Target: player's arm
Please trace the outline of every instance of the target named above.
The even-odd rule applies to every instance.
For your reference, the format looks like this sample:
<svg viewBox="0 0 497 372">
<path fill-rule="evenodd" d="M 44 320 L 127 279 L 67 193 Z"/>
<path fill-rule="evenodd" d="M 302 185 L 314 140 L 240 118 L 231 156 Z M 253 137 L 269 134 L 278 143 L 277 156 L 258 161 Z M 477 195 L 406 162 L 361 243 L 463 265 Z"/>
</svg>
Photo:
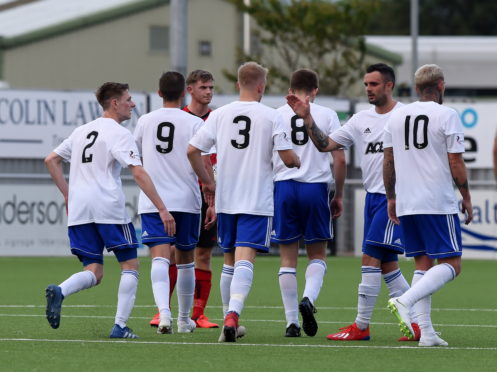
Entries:
<svg viewBox="0 0 497 372">
<path fill-rule="evenodd" d="M 462 202 L 461 211 L 466 215 L 465 224 L 469 224 L 473 217 L 473 213 L 471 199 L 468 182 L 466 169 L 462 153 L 448 153 L 448 159 L 452 177 L 454 182 L 460 193 L 463 199 Z"/>
<path fill-rule="evenodd" d="M 342 150 L 336 150 L 331 152 L 333 159 L 333 165 L 335 184 L 335 191 L 334 196 L 331 202 L 332 217 L 335 219 L 341 216 L 343 209 L 343 193 L 344 183 L 346 176 L 346 169 L 345 152 Z"/>
<path fill-rule="evenodd" d="M 63 158 L 55 152 L 51 152 L 44 160 L 46 166 L 54 182 L 62 194 L 64 198 L 67 207 L 68 197 L 68 184 L 63 173 L 63 166 L 62 168 Z"/>
<path fill-rule="evenodd" d="M 393 151 L 393 147 L 388 147 L 384 149 L 383 175 L 384 183 L 388 205 L 388 215 L 391 220 L 396 224 L 400 224 L 400 220 L 398 218 L 396 214 L 396 195 L 395 191 L 396 177 Z"/>
<path fill-rule="evenodd" d="M 307 97 L 305 101 L 303 101 L 295 95 L 290 94 L 286 96 L 288 104 L 297 115 L 303 119 L 306 130 L 312 141 L 316 147 L 320 152 L 328 152 L 342 148 L 343 146 L 337 143 L 327 136 L 316 124 L 310 112 L 310 106 L 309 97 Z"/>
<path fill-rule="evenodd" d="M 214 206 L 215 185 L 213 177 L 211 177 L 206 169 L 204 162 L 202 159 L 201 150 L 195 147 L 190 144 L 188 147 L 187 154 L 188 158 L 193 169 L 199 178 L 202 184 L 202 190 L 204 194 L 206 201 L 210 206 Z"/>
<path fill-rule="evenodd" d="M 300 168 L 301 165 L 300 160 L 300 159 L 296 153 L 292 150 L 290 149 L 288 150 L 278 150 L 278 153 L 281 159 L 285 165 L 289 168 L 295 168 L 293 167 Z"/>
<path fill-rule="evenodd" d="M 130 165 L 131 172 L 133 176 L 135 181 L 141 189 L 152 202 L 154 206 L 158 209 L 160 216 L 165 228 L 165 231 L 171 236 L 176 234 L 176 228 L 175 221 L 173 217 L 169 212 L 166 207 L 159 195 L 149 175 L 142 166 L 138 165 Z"/>
</svg>

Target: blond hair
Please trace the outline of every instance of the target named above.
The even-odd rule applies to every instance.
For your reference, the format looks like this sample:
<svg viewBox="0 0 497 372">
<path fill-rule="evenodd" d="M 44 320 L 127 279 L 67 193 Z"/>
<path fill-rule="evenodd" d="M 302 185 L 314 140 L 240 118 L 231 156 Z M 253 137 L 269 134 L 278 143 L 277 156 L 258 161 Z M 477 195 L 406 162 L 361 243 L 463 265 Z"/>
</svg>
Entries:
<svg viewBox="0 0 497 372">
<path fill-rule="evenodd" d="M 442 69 L 438 65 L 434 64 L 426 64 L 417 69 L 415 73 L 415 82 L 416 86 L 421 92 L 427 89 L 434 89 L 438 84 L 440 80 L 444 81 L 444 75 Z"/>
<path fill-rule="evenodd" d="M 247 62 L 243 64 L 238 68 L 238 82 L 241 87 L 251 87 L 256 85 L 262 82 L 265 83 L 268 71 L 268 69 L 262 66 L 255 62 Z"/>
</svg>

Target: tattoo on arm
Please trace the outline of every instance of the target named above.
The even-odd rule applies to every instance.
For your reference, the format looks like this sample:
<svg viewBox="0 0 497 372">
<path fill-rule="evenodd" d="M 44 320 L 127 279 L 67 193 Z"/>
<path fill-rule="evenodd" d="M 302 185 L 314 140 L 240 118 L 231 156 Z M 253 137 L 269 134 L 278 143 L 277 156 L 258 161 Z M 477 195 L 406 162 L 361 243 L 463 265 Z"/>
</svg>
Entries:
<svg viewBox="0 0 497 372">
<path fill-rule="evenodd" d="M 313 142 L 319 150 L 325 150 L 329 143 L 329 139 L 327 135 L 319 129 L 319 128 L 313 120 L 308 130 L 308 132 Z"/>
<path fill-rule="evenodd" d="M 396 177 L 394 162 L 393 155 L 388 152 L 385 155 L 383 171 L 384 175 L 384 183 L 386 194 L 387 199 L 395 199 L 396 197 L 395 191 Z"/>
</svg>

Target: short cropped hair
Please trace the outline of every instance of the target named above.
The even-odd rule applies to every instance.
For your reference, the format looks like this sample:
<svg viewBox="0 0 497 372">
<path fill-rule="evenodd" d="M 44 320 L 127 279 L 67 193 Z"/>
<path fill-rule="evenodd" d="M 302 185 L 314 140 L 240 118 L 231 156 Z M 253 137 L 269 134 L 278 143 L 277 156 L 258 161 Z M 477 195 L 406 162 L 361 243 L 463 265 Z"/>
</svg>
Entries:
<svg viewBox="0 0 497 372">
<path fill-rule="evenodd" d="M 295 91 L 304 91 L 308 93 L 319 87 L 319 82 L 317 73 L 315 71 L 308 69 L 299 69 L 292 74 L 290 84 L 290 88 Z"/>
<path fill-rule="evenodd" d="M 161 94 L 163 99 L 167 101 L 174 101 L 178 100 L 181 96 L 185 89 L 185 78 L 181 73 L 173 71 L 169 71 L 162 74 L 159 81 L 159 90 Z"/>
<path fill-rule="evenodd" d="M 395 85 L 395 74 L 393 68 L 383 63 L 376 63 L 378 64 L 373 64 L 367 67 L 366 71 L 367 73 L 371 73 L 375 71 L 378 71 L 382 76 L 385 83 L 388 82 L 392 82 L 394 87 Z"/>
<path fill-rule="evenodd" d="M 117 99 L 121 97 L 125 91 L 129 90 L 129 84 L 125 83 L 107 82 L 98 88 L 95 94 L 98 102 L 102 107 L 106 111 L 109 107 L 111 99 Z"/>
<path fill-rule="evenodd" d="M 250 87 L 255 85 L 260 82 L 265 82 L 267 77 L 268 69 L 262 66 L 255 62 L 247 62 L 243 64 L 238 68 L 238 82 L 240 86 L 245 87 Z"/>
<path fill-rule="evenodd" d="M 189 85 L 195 84 L 197 81 L 206 82 L 210 81 L 214 81 L 213 75 L 209 72 L 204 70 L 195 70 L 189 73 L 189 74 L 186 79 L 186 84 Z"/>
<path fill-rule="evenodd" d="M 432 89 L 436 88 L 440 80 L 444 81 L 444 75 L 442 69 L 438 65 L 434 64 L 426 64 L 417 69 L 415 73 L 415 85 L 421 92 L 427 89 Z"/>
</svg>

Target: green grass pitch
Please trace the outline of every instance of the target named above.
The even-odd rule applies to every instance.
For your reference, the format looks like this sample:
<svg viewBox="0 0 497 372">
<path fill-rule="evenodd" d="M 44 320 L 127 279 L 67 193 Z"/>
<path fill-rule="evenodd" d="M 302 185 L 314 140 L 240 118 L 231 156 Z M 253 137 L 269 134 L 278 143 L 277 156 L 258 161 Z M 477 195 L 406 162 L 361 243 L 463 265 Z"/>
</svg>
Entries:
<svg viewBox="0 0 497 372">
<path fill-rule="evenodd" d="M 395 319 L 386 309 L 387 293 L 383 287 L 372 320 L 370 341 L 346 342 L 330 342 L 324 336 L 354 321 L 356 312 L 356 292 L 360 277 L 360 258 L 329 257 L 328 272 L 317 304 L 319 329 L 316 337 L 284 338 L 285 324 L 277 277 L 278 257 L 260 257 L 256 260 L 253 286 L 240 321 L 247 329 L 247 335 L 234 344 L 218 344 L 219 329 L 198 329 L 192 334 L 159 335 L 147 324 L 155 311 L 150 282 L 150 259 L 141 257 L 141 276 L 136 302 L 129 325 L 141 338 L 136 340 L 111 340 L 107 338 L 113 324 L 119 275 L 118 264 L 112 257 L 106 258 L 104 281 L 100 286 L 70 296 L 64 301 L 60 329 L 52 330 L 46 320 L 44 290 L 48 284 L 58 283 L 82 268 L 75 258 L 0 258 L 1 295 L 0 300 L 0 371 L 267 371 L 497 371 L 497 298 L 495 261 L 463 260 L 462 275 L 433 296 L 432 322 L 450 346 L 443 348 L 419 348 L 416 343 L 397 342 L 400 335 Z M 223 260 L 216 256 L 213 260 L 213 288 L 206 313 L 212 321 L 223 323 L 218 281 Z M 302 294 L 306 260 L 301 258 L 298 271 L 299 290 Z M 409 281 L 413 271 L 413 262 L 402 260 L 401 267 Z M 173 296 L 172 306 L 173 314 L 177 311 L 176 300 Z"/>
</svg>

